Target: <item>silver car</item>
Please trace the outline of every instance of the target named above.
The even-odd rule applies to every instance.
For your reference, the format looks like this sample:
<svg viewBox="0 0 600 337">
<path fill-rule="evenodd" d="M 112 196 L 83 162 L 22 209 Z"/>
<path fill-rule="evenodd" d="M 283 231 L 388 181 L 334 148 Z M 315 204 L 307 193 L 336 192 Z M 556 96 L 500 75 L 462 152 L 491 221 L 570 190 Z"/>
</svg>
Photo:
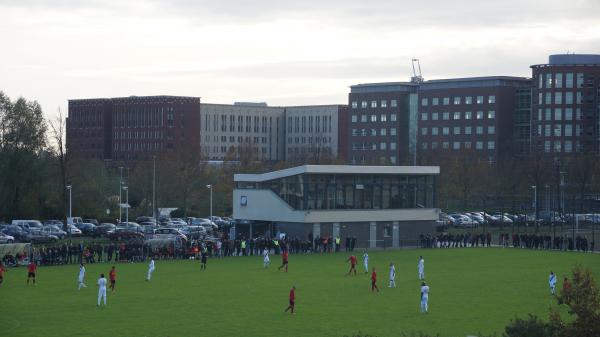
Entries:
<svg viewBox="0 0 600 337">
<path fill-rule="evenodd" d="M 13 236 L 8 235 L 1 232 L 0 233 L 0 244 L 9 244 L 14 242 L 15 240 Z"/>
</svg>

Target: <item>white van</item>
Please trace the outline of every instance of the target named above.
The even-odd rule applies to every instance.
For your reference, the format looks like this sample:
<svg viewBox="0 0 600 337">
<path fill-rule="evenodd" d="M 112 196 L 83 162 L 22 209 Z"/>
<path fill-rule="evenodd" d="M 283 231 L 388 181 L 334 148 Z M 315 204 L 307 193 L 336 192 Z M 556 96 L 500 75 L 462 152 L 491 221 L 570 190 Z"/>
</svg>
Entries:
<svg viewBox="0 0 600 337">
<path fill-rule="evenodd" d="M 80 217 L 68 217 L 67 219 L 67 223 L 70 224 L 74 225 L 76 224 L 83 223 L 83 219 Z"/>
<path fill-rule="evenodd" d="M 42 230 L 43 226 L 41 222 L 37 220 L 12 220 L 12 225 L 16 225 L 20 227 L 26 231 L 35 230 Z"/>
</svg>

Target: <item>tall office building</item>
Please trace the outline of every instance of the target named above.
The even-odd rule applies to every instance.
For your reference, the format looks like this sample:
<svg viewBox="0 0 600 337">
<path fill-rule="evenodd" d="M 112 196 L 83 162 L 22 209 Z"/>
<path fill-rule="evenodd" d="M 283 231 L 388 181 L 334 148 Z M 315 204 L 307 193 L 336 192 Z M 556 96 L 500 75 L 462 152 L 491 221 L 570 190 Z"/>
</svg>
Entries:
<svg viewBox="0 0 600 337">
<path fill-rule="evenodd" d="M 349 163 L 360 165 L 399 165 L 414 164 L 416 157 L 417 120 L 418 100 L 417 93 L 418 85 L 414 83 L 400 82 L 376 83 L 352 85 L 349 97 L 349 113 L 350 118 L 348 124 L 349 132 L 346 152 Z"/>
<path fill-rule="evenodd" d="M 420 157 L 429 157 L 430 160 L 443 154 L 455 155 L 461 153 L 467 153 L 473 157 L 493 163 L 504 155 L 517 154 L 527 147 L 528 134 L 526 130 L 517 129 L 529 116 L 528 100 L 530 96 L 531 80 L 527 78 L 500 76 L 487 77 L 457 78 L 425 81 L 419 85 L 419 128 L 418 145 Z"/>
<path fill-rule="evenodd" d="M 346 140 L 345 133 L 341 132 L 340 125 L 344 125 L 343 119 L 347 117 L 347 106 L 343 105 L 314 105 L 312 106 L 299 106 L 285 107 L 286 131 L 286 160 L 291 160 L 300 161 L 310 158 L 336 158 L 343 155 L 339 153 L 339 149 Z"/>
<path fill-rule="evenodd" d="M 238 102 L 232 105 L 224 104 L 201 104 L 201 111 L 202 127 L 200 132 L 202 152 L 204 157 L 209 160 L 237 160 L 242 155 L 251 155 L 258 160 L 280 161 L 285 159 L 285 136 L 284 121 L 285 109 L 281 107 L 270 107 L 265 103 L 252 103 Z"/>
<path fill-rule="evenodd" d="M 131 96 L 129 97 L 89 99 L 74 99 L 68 101 L 68 114 L 66 126 L 66 144 L 67 150 L 70 154 L 84 158 L 92 158 L 110 161 L 130 161 L 150 159 L 154 155 L 168 151 L 189 150 L 199 152 L 200 146 L 199 134 L 200 128 L 200 97 L 164 96 Z"/>
<path fill-rule="evenodd" d="M 533 151 L 539 151 L 555 156 L 572 153 L 599 153 L 600 145 L 600 55 L 568 54 L 550 55 L 548 64 L 531 65 L 534 85 L 532 96 L 532 123 Z"/>
</svg>

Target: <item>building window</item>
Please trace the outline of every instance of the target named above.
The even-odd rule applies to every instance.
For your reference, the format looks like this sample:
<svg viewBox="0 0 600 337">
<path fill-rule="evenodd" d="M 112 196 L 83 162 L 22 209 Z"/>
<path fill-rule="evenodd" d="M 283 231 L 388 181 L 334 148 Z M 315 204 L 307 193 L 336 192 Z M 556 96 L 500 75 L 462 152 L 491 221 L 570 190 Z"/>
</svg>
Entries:
<svg viewBox="0 0 600 337">
<path fill-rule="evenodd" d="M 431 134 L 435 136 L 439 135 L 438 134 L 438 128 L 436 127 L 432 127 Z"/>
<path fill-rule="evenodd" d="M 461 113 L 459 112 L 454 112 L 453 117 L 454 120 L 460 120 L 460 117 Z"/>
<path fill-rule="evenodd" d="M 358 116 L 356 115 L 352 115 L 352 122 L 355 123 L 358 121 Z"/>
<path fill-rule="evenodd" d="M 544 135 L 546 137 L 550 137 L 551 135 L 551 125 L 549 124 L 545 124 L 544 127 L 544 132 L 545 130 Z"/>
<path fill-rule="evenodd" d="M 554 100 L 554 104 L 562 104 L 562 92 L 555 92 Z"/>
<path fill-rule="evenodd" d="M 361 101 L 361 107 L 363 108 L 367 108 L 368 106 L 368 102 L 366 101 Z"/>
<path fill-rule="evenodd" d="M 432 141 L 431 146 L 432 151 L 433 149 L 437 149 L 438 147 L 438 142 L 433 142 Z"/>
<path fill-rule="evenodd" d="M 478 135 L 482 135 L 483 133 L 483 127 L 481 126 L 477 126 L 476 129 L 476 134 Z"/>
<path fill-rule="evenodd" d="M 565 104 L 569 105 L 573 104 L 573 93 L 571 92 L 565 92 Z"/>
<path fill-rule="evenodd" d="M 494 119 L 495 117 L 495 111 L 488 111 L 488 115 L 487 118 L 490 119 Z"/>
<path fill-rule="evenodd" d="M 472 112 L 468 111 L 469 112 L 465 112 L 465 119 L 468 120 L 472 119 Z"/>
<path fill-rule="evenodd" d="M 392 164 L 396 164 L 396 157 L 394 156 L 390 156 L 390 163 Z"/>
<path fill-rule="evenodd" d="M 443 100 L 443 105 L 449 105 L 450 103 L 450 98 L 448 97 L 444 97 Z"/>
<path fill-rule="evenodd" d="M 546 75 L 545 73 L 546 79 L 545 84 L 546 82 L 546 88 L 552 88 L 552 75 L 551 73 L 547 73 Z"/>
<path fill-rule="evenodd" d="M 421 120 L 424 121 L 428 120 L 428 115 L 425 111 L 425 113 L 421 113 Z"/>
<path fill-rule="evenodd" d="M 390 117 L 390 121 L 394 122 L 397 121 L 397 114 L 391 114 Z"/>
<path fill-rule="evenodd" d="M 465 141 L 467 142 L 464 142 L 464 148 L 467 149 L 471 149 L 472 145 L 473 144 L 469 141 Z"/>
<path fill-rule="evenodd" d="M 556 73 L 555 76 L 555 88 L 562 88 L 562 73 Z"/>
<path fill-rule="evenodd" d="M 464 128 L 464 133 L 467 135 L 471 135 L 472 133 L 472 127 L 468 126 Z"/>
<path fill-rule="evenodd" d="M 477 111 L 476 114 L 476 119 L 480 120 L 483 119 L 483 111 Z"/>
<path fill-rule="evenodd" d="M 458 150 L 460 149 L 460 145 L 461 143 L 457 141 L 456 141 L 454 142 L 453 143 L 453 148 L 454 150 Z"/>
<path fill-rule="evenodd" d="M 432 115 L 432 120 L 438 120 L 439 116 L 440 115 L 436 112 L 433 112 Z"/>
<path fill-rule="evenodd" d="M 428 128 L 421 128 L 421 135 L 427 135 L 428 133 Z"/>
<path fill-rule="evenodd" d="M 582 105 L 582 94 L 581 92 L 577 92 L 576 95 L 576 104 L 580 105 L 581 103 Z"/>
<path fill-rule="evenodd" d="M 461 133 L 461 127 L 457 127 L 459 126 L 455 127 L 454 126 L 453 131 L 454 135 L 460 135 Z"/>
<path fill-rule="evenodd" d="M 565 87 L 568 88 L 573 88 L 573 73 L 566 73 L 565 80 Z"/>
<path fill-rule="evenodd" d="M 483 148 L 483 142 L 481 141 L 477 141 L 476 144 L 476 149 L 478 150 L 482 150 Z"/>
<path fill-rule="evenodd" d="M 396 150 L 397 144 L 396 146 L 396 142 L 391 142 L 390 145 L 390 150 Z"/>
<path fill-rule="evenodd" d="M 562 134 L 562 125 L 560 124 L 555 124 L 554 127 L 554 133 L 553 133 L 555 137 L 560 137 Z"/>
<path fill-rule="evenodd" d="M 544 144 L 544 151 L 546 152 L 550 152 L 551 148 L 551 141 L 545 141 Z"/>
<path fill-rule="evenodd" d="M 488 140 L 487 145 L 488 150 L 494 150 L 495 148 L 495 142 L 493 141 L 489 141 Z"/>
<path fill-rule="evenodd" d="M 573 119 L 573 112 L 572 108 L 565 108 L 565 120 L 567 120 L 569 121 Z"/>
<path fill-rule="evenodd" d="M 546 108 L 545 111 L 545 119 L 546 121 L 550 121 L 552 118 L 552 110 L 550 108 Z"/>
<path fill-rule="evenodd" d="M 377 136 L 377 132 L 376 129 L 371 129 L 371 136 Z"/>
<path fill-rule="evenodd" d="M 387 115 L 381 115 L 380 117 L 379 115 L 379 120 L 383 122 L 387 122 Z"/>
<path fill-rule="evenodd" d="M 558 140 L 554 142 L 554 152 L 562 152 L 561 149 L 561 141 L 558 141 Z"/>
<path fill-rule="evenodd" d="M 371 122 L 377 122 L 377 115 L 371 115 Z"/>
<path fill-rule="evenodd" d="M 443 112 L 443 120 L 449 120 L 449 112 Z"/>
<path fill-rule="evenodd" d="M 460 103 L 460 96 L 458 97 L 454 97 L 454 105 L 459 105 Z"/>
<path fill-rule="evenodd" d="M 432 105 L 435 106 L 439 105 L 439 98 L 432 98 Z"/>
<path fill-rule="evenodd" d="M 562 120 L 562 109 L 560 108 L 555 108 L 554 111 L 554 118 L 557 122 L 558 121 Z"/>
<path fill-rule="evenodd" d="M 495 126 L 488 126 L 488 134 L 492 135 L 495 134 Z"/>
<path fill-rule="evenodd" d="M 391 107 L 397 107 L 397 100 L 391 100 L 390 103 Z"/>
<path fill-rule="evenodd" d="M 572 135 L 572 124 L 565 124 L 564 127 L 564 136 L 567 137 L 571 137 Z"/>
<path fill-rule="evenodd" d="M 581 110 L 580 108 L 576 108 L 576 120 L 581 120 Z"/>
<path fill-rule="evenodd" d="M 377 108 L 377 101 L 373 100 L 372 102 L 371 100 L 371 108 Z"/>
<path fill-rule="evenodd" d="M 382 128 L 381 130 L 380 128 L 380 135 L 382 136 L 386 136 L 387 134 L 387 130 L 386 128 Z"/>
<path fill-rule="evenodd" d="M 471 96 L 467 96 L 466 98 L 465 96 L 465 104 L 472 104 L 472 98 Z"/>
<path fill-rule="evenodd" d="M 355 109 L 358 107 L 358 102 L 356 101 L 352 101 L 351 104 L 352 108 Z"/>
<path fill-rule="evenodd" d="M 387 108 L 387 100 L 381 100 L 380 104 L 381 108 Z"/>
<path fill-rule="evenodd" d="M 564 142 L 564 152 L 571 153 L 573 148 L 572 143 L 572 141 L 568 140 Z"/>
<path fill-rule="evenodd" d="M 581 88 L 583 87 L 584 79 L 584 74 L 582 73 L 577 73 L 576 78 L 576 86 L 577 88 Z"/>
<path fill-rule="evenodd" d="M 422 106 L 428 106 L 428 98 L 422 98 L 421 103 Z"/>
<path fill-rule="evenodd" d="M 449 149 L 449 142 L 445 141 L 447 142 L 442 142 L 442 148 L 445 149 Z"/>
<path fill-rule="evenodd" d="M 380 150 L 386 150 L 387 148 L 387 143 L 385 142 L 381 142 L 380 145 Z"/>
<path fill-rule="evenodd" d="M 488 98 L 488 103 L 490 104 L 494 104 L 496 101 L 496 96 L 492 95 L 491 94 Z"/>
<path fill-rule="evenodd" d="M 397 131 L 396 132 L 396 128 L 391 128 L 390 131 L 390 135 L 395 136 Z"/>
<path fill-rule="evenodd" d="M 477 96 L 476 101 L 477 104 L 483 104 L 483 96 Z"/>
<path fill-rule="evenodd" d="M 449 127 L 443 127 L 442 130 L 442 134 L 445 135 L 449 135 Z"/>
</svg>

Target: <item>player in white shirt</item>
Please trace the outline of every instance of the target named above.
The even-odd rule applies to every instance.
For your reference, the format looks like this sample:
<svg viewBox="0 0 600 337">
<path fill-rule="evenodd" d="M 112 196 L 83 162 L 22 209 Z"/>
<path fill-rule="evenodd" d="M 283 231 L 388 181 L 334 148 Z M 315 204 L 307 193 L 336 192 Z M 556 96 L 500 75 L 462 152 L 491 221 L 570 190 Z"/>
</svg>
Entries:
<svg viewBox="0 0 600 337">
<path fill-rule="evenodd" d="M 101 303 L 101 299 L 103 298 L 105 307 L 106 305 L 106 289 L 107 281 L 103 274 L 100 274 L 100 278 L 98 279 L 97 284 L 99 288 L 98 295 L 98 300 L 97 304 L 99 307 Z"/>
<path fill-rule="evenodd" d="M 396 287 L 395 280 L 396 273 L 395 272 L 395 267 L 393 263 L 390 263 L 389 281 L 389 287 L 392 288 L 392 287 L 394 288 Z"/>
<path fill-rule="evenodd" d="M 150 263 L 149 263 L 147 275 L 146 281 L 150 281 L 151 279 L 152 274 L 155 269 L 155 263 L 153 259 L 151 259 Z"/>
<path fill-rule="evenodd" d="M 421 312 L 423 312 L 427 313 L 428 311 L 428 302 L 429 286 L 424 282 L 422 282 L 421 291 Z"/>
<path fill-rule="evenodd" d="M 551 271 L 549 277 L 549 283 L 551 294 L 551 295 L 555 295 L 555 290 L 557 279 L 555 274 Z"/>
<path fill-rule="evenodd" d="M 419 280 L 423 280 L 425 279 L 424 268 L 424 260 L 422 256 L 420 256 L 418 264 L 418 270 Z"/>
<path fill-rule="evenodd" d="M 263 253 L 263 264 L 264 268 L 268 268 L 270 264 L 269 251 L 269 249 L 268 248 L 264 248 Z"/>
<path fill-rule="evenodd" d="M 85 268 L 83 263 L 81 263 L 80 266 L 80 268 L 78 276 L 78 290 L 79 290 L 83 287 L 87 287 L 84 283 L 85 272 Z"/>
<path fill-rule="evenodd" d="M 369 256 L 367 250 L 365 249 L 363 256 L 363 261 L 365 272 L 366 275 L 369 271 L 368 265 L 369 261 Z"/>
</svg>

